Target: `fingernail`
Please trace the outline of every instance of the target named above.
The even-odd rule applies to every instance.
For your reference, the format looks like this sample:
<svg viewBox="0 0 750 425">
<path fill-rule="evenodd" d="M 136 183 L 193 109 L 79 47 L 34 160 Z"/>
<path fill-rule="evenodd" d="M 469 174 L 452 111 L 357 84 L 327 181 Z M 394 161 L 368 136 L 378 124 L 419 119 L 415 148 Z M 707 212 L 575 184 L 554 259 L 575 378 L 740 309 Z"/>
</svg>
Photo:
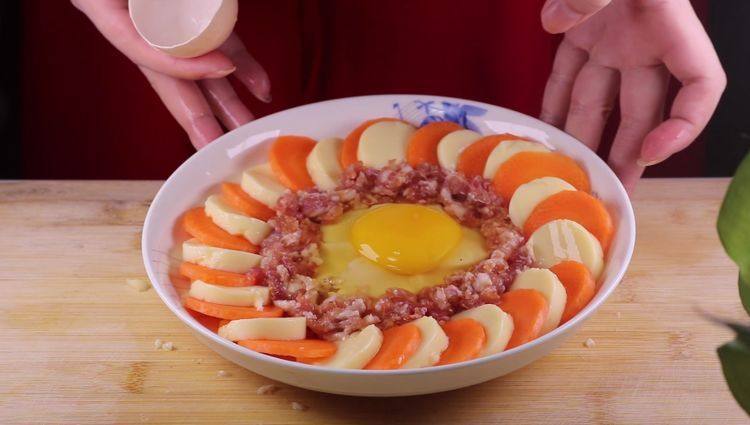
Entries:
<svg viewBox="0 0 750 425">
<path fill-rule="evenodd" d="M 639 166 L 644 167 L 655 165 L 664 161 L 669 157 L 664 158 L 652 160 L 647 160 L 640 158 L 636 161 Z"/>
<path fill-rule="evenodd" d="M 265 94 L 261 95 L 258 96 L 259 100 L 260 100 L 265 103 L 271 103 L 272 101 L 272 97 L 270 93 Z"/>
<path fill-rule="evenodd" d="M 235 65 L 230 68 L 224 69 L 225 70 L 214 71 L 209 73 L 205 75 L 205 78 L 210 78 L 212 79 L 225 77 L 230 74 L 234 72 L 236 69 Z"/>
</svg>

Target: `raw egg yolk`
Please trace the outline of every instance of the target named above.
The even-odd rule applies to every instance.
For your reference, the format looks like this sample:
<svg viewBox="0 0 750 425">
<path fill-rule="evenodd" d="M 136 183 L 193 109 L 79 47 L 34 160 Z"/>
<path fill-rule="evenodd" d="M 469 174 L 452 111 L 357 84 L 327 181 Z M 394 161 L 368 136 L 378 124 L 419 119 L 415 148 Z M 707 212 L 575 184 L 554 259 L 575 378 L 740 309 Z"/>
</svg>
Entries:
<svg viewBox="0 0 750 425">
<path fill-rule="evenodd" d="M 356 220 L 351 229 L 351 242 L 360 255 L 395 273 L 407 275 L 412 275 L 427 272 L 438 266 L 442 258 L 457 245 L 462 236 L 461 227 L 443 211 L 421 205 L 407 204 L 384 204 L 367 212 Z"/>
</svg>

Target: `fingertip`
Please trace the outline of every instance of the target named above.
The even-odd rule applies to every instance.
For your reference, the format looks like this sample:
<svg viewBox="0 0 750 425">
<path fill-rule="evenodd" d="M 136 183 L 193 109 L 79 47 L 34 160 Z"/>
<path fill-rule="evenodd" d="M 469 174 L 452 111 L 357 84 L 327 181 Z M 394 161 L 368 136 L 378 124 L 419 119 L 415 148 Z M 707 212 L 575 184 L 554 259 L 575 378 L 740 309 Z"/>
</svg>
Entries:
<svg viewBox="0 0 750 425">
<path fill-rule="evenodd" d="M 641 164 L 631 162 L 617 166 L 610 161 L 610 166 L 618 177 L 628 193 L 630 194 L 638 181 L 641 177 L 645 169 Z"/>
<path fill-rule="evenodd" d="M 236 66 L 232 66 L 232 67 L 216 71 L 210 72 L 209 73 L 204 75 L 204 78 L 209 79 L 218 79 L 223 78 L 231 74 L 236 70 Z"/>
<path fill-rule="evenodd" d="M 571 28 L 583 19 L 586 16 L 570 8 L 564 1 L 558 0 L 548 0 L 545 4 L 542 10 L 541 15 L 542 26 L 545 31 L 552 34 L 557 34 L 565 32 Z"/>
<path fill-rule="evenodd" d="M 214 140 L 223 135 L 223 130 L 217 121 L 216 117 L 209 113 L 201 113 L 191 119 L 191 120 L 186 126 L 186 130 L 193 145 L 198 149 L 200 149 L 204 147 Z"/>
<path fill-rule="evenodd" d="M 240 80 L 256 98 L 265 103 L 270 103 L 272 100 L 270 81 L 265 71 L 261 68 L 247 72 L 239 72 L 235 74 Z"/>
<path fill-rule="evenodd" d="M 669 119 L 650 132 L 645 138 L 642 145 L 639 160 L 642 164 L 653 165 L 665 160 L 675 153 L 683 149 L 692 142 L 692 124 L 682 119 Z"/>
<path fill-rule="evenodd" d="M 216 50 L 203 55 L 186 60 L 193 62 L 193 65 L 197 68 L 195 73 L 199 73 L 202 78 L 222 78 L 232 73 L 236 70 L 236 66 L 230 58 L 223 53 L 217 50 Z"/>
</svg>

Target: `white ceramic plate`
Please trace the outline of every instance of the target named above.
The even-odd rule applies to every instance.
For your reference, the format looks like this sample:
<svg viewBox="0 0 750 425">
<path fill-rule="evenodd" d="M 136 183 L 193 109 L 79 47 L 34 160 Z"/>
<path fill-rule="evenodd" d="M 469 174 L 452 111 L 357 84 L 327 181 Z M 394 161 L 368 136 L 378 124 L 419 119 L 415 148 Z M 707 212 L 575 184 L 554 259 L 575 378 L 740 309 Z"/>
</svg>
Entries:
<svg viewBox="0 0 750 425">
<path fill-rule="evenodd" d="M 263 376 L 295 386 L 331 393 L 366 396 L 397 396 L 434 393 L 476 384 L 504 375 L 522 367 L 545 355 L 574 333 L 608 297 L 619 283 L 630 261 L 635 241 L 634 215 L 627 194 L 617 178 L 604 162 L 582 144 L 567 134 L 534 118 L 501 107 L 460 99 L 420 95 L 381 95 L 339 99 L 307 105 L 274 114 L 247 124 L 223 136 L 192 156 L 175 171 L 160 189 L 149 209 L 143 229 L 142 252 L 147 273 L 156 291 L 171 311 L 191 329 L 198 339 L 225 358 Z M 249 166 L 267 161 L 267 149 L 270 141 L 281 134 L 299 134 L 318 139 L 334 136 L 343 137 L 365 120 L 385 116 L 400 117 L 417 125 L 434 120 L 451 120 L 484 134 L 509 132 L 538 140 L 578 161 L 588 172 L 594 192 L 606 205 L 612 214 L 616 229 L 597 294 L 587 307 L 574 318 L 551 332 L 531 342 L 504 352 L 462 363 L 429 368 L 391 371 L 339 370 L 290 362 L 259 354 L 219 337 L 196 321 L 183 307 L 169 276 L 179 262 L 179 245 L 182 241 L 178 221 L 183 211 L 202 204 L 208 193 L 216 192 L 221 181 L 238 181 L 242 171 Z"/>
</svg>

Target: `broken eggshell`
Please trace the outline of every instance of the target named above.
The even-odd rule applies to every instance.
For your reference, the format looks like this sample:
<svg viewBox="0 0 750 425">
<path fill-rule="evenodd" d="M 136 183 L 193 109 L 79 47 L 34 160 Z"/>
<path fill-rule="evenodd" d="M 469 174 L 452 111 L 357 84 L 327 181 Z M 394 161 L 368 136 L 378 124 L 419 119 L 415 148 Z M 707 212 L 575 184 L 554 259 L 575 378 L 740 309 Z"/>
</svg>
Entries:
<svg viewBox="0 0 750 425">
<path fill-rule="evenodd" d="M 129 0 L 128 5 L 131 19 L 137 31 L 148 44 L 173 56 L 186 58 L 199 56 L 216 49 L 229 37 L 237 20 L 238 6 L 238 0 Z"/>
</svg>

